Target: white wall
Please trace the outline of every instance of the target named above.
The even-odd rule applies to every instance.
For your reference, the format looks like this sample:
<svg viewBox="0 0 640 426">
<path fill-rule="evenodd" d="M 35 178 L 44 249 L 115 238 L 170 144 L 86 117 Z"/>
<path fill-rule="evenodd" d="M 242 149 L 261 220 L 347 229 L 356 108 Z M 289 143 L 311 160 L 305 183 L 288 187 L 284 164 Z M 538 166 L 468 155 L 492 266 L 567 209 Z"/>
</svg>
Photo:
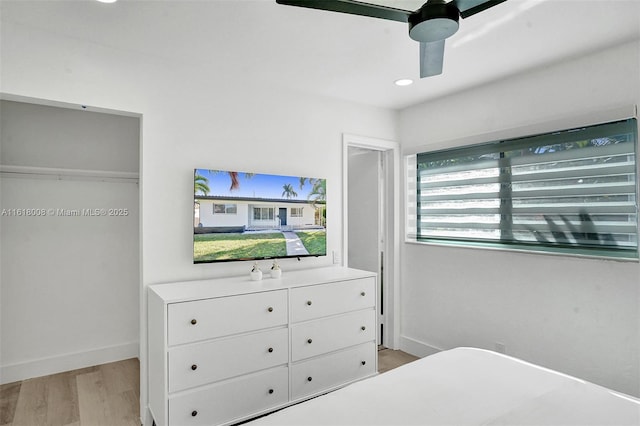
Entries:
<svg viewBox="0 0 640 426">
<path fill-rule="evenodd" d="M 4 383 L 136 356 L 138 352 L 139 311 L 139 194 L 137 182 L 124 180 L 104 182 L 85 178 L 33 177 L 24 173 L 13 177 L 4 176 L 0 179 L 2 216 L 0 220 L 1 240 L 0 381 Z M 1 101 L 0 158 L 2 165 L 47 168 L 136 173 L 139 161 L 139 119 L 14 102 Z M 84 209 L 106 209 L 107 216 L 64 216 L 77 214 Z M 36 216 L 17 215 L 21 209 L 36 209 Z M 117 209 L 119 216 L 109 216 L 109 209 Z"/>
<path fill-rule="evenodd" d="M 249 219 L 249 205 L 246 203 L 240 203 L 226 202 L 226 204 L 236 204 L 236 214 L 214 214 L 213 211 L 214 200 L 200 200 L 200 207 L 199 211 L 200 215 L 200 222 L 204 227 L 221 226 L 247 226 Z M 214 202 L 217 203 L 225 203 L 224 201 L 220 202 Z"/>
<path fill-rule="evenodd" d="M 397 113 L 387 110 L 289 92 L 244 79 L 245 71 L 229 72 L 233 65 L 233 55 L 227 56 L 219 74 L 190 63 L 175 63 L 156 56 L 146 56 L 137 52 L 119 50 L 5 21 L 2 25 L 2 75 L 0 92 L 142 113 L 141 189 L 142 193 L 142 286 L 169 281 L 246 274 L 250 266 L 246 263 L 208 264 L 193 265 L 192 261 L 193 191 L 193 168 L 198 167 L 245 170 L 251 172 L 323 177 L 327 179 L 327 252 L 341 251 L 342 233 L 341 213 L 342 201 L 341 137 L 343 132 L 370 135 L 386 139 L 396 139 Z M 332 264 L 330 256 L 280 262 L 284 271 Z M 145 304 L 143 299 L 141 317 L 142 405 L 146 406 L 145 365 Z"/>
<path fill-rule="evenodd" d="M 318 211 L 318 215 L 322 215 L 322 206 L 320 205 L 314 208 L 313 204 L 309 204 L 305 205 L 289 206 L 285 206 L 279 205 L 278 207 L 287 209 L 287 225 L 296 227 L 312 227 L 316 225 L 316 211 Z M 292 215 L 292 208 L 302 209 L 302 214 L 296 217 Z"/>
<path fill-rule="evenodd" d="M 504 344 L 508 353 L 636 396 L 640 395 L 640 295 L 638 263 L 599 260 L 472 249 L 403 244 L 402 331 L 404 348 L 419 353 L 462 346 L 474 346 L 493 349 L 496 342 Z M 626 105 L 638 104 L 640 100 L 640 45 L 636 42 L 610 49 L 589 57 L 578 58 L 410 108 L 400 112 L 400 133 L 405 151 L 457 145 L 455 141 L 489 133 L 518 133 L 518 128 Z"/>
<path fill-rule="evenodd" d="M 226 201 L 200 200 L 200 222 L 204 227 L 227 226 L 250 226 L 254 225 L 275 226 L 279 225 L 278 218 L 279 208 L 286 208 L 287 212 L 286 224 L 290 226 L 313 226 L 315 223 L 315 213 L 316 209 L 312 204 L 298 203 L 287 203 L 283 202 L 279 203 L 257 201 L 253 202 L 249 201 L 239 202 L 231 200 L 226 202 L 226 204 L 236 204 L 236 214 L 213 214 L 213 204 L 225 203 Z M 253 219 L 253 207 L 268 207 L 274 209 L 274 220 L 270 220 L 262 221 Z M 302 217 L 291 217 L 291 208 L 302 208 Z"/>
</svg>

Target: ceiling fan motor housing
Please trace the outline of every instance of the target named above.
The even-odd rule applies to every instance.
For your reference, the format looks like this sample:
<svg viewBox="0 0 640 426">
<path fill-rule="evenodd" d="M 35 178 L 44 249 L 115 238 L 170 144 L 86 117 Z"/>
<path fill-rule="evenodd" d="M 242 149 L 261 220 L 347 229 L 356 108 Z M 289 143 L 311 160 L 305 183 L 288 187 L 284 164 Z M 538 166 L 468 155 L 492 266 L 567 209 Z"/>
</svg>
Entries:
<svg viewBox="0 0 640 426">
<path fill-rule="evenodd" d="M 412 39 L 421 42 L 432 42 L 444 40 L 457 32 L 460 23 L 458 23 L 460 14 L 459 10 L 453 2 L 447 3 L 443 1 L 431 0 L 409 16 L 409 34 Z"/>
</svg>

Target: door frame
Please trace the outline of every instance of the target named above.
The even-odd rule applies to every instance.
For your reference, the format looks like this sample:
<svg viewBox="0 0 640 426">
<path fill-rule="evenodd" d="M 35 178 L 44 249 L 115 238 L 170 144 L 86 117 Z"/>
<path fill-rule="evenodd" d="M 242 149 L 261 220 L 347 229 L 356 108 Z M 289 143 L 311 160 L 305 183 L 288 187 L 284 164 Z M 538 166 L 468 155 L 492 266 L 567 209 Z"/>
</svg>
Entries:
<svg viewBox="0 0 640 426">
<path fill-rule="evenodd" d="M 399 313 L 400 297 L 400 267 L 399 263 L 400 243 L 400 149 L 399 142 L 350 134 L 343 134 L 343 212 L 342 216 L 343 228 L 342 254 L 343 252 L 342 266 L 348 266 L 348 205 L 348 151 L 350 147 L 361 148 L 381 152 L 385 166 L 383 172 L 386 187 L 382 192 L 384 196 L 383 204 L 385 209 L 381 228 L 385 230 L 383 248 L 385 253 L 383 265 L 384 277 L 383 276 L 385 311 L 384 318 L 387 325 L 384 340 L 381 344 L 392 349 L 399 349 L 400 329 Z"/>
</svg>

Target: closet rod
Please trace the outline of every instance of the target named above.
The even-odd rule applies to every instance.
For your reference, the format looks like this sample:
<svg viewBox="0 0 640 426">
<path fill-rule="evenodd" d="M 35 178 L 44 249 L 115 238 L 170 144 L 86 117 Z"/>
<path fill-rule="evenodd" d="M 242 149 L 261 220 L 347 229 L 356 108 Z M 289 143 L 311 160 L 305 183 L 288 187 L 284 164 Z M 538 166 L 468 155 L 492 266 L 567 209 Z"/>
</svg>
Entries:
<svg viewBox="0 0 640 426">
<path fill-rule="evenodd" d="M 140 175 L 136 172 L 107 171 L 99 170 L 67 169 L 24 166 L 0 165 L 0 174 L 4 177 L 21 177 L 30 178 L 53 179 L 94 180 L 120 182 L 128 182 L 137 183 Z"/>
</svg>

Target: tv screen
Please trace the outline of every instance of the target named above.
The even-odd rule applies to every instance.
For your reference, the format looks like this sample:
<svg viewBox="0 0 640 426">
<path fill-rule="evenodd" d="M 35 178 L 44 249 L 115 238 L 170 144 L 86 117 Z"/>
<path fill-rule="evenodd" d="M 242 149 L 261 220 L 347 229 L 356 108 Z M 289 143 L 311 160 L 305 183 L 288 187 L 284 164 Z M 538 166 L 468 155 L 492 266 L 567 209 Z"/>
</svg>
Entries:
<svg viewBox="0 0 640 426">
<path fill-rule="evenodd" d="M 194 263 L 203 263 L 315 256 L 326 256 L 326 180 L 319 178 L 252 173 L 204 169 L 194 169 Z"/>
</svg>

